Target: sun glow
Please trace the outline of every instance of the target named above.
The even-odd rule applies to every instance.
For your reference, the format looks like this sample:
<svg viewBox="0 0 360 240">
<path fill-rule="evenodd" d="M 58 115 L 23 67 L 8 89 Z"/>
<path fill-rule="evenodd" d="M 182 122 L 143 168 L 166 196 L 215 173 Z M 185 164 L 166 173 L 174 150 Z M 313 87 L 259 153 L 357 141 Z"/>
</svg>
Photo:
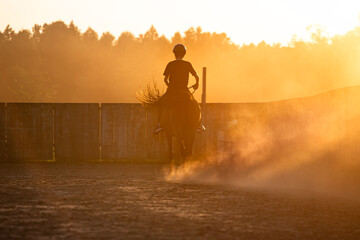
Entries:
<svg viewBox="0 0 360 240">
<path fill-rule="evenodd" d="M 18 30 L 24 28 L 30 28 L 35 24 L 40 24 L 61 20 L 68 22 L 72 21 L 84 31 L 90 26 L 99 33 L 109 31 L 116 36 L 125 31 L 130 31 L 137 35 L 145 32 L 151 25 L 155 26 L 160 34 L 170 37 L 177 31 L 183 32 L 191 27 L 201 26 L 204 31 L 217 32 L 225 32 L 236 43 L 257 43 L 264 40 L 269 43 L 278 42 L 287 45 L 293 35 L 306 40 L 309 36 L 306 28 L 310 25 L 319 25 L 331 36 L 338 34 L 342 34 L 358 25 L 358 18 L 360 11 L 360 1 L 352 0 L 331 1 L 325 0 L 314 1 L 310 0 L 295 1 L 277 0 L 272 1 L 260 0 L 250 1 L 226 0 L 222 1 L 204 0 L 197 1 L 185 0 L 180 2 L 163 0 L 145 1 L 117 1 L 113 0 L 97 1 L 82 0 L 74 1 L 65 0 L 59 1 L 36 0 L 32 1 L 20 0 L 3 0 L 0 4 L 0 29 L 4 29 L 7 24 Z"/>
</svg>

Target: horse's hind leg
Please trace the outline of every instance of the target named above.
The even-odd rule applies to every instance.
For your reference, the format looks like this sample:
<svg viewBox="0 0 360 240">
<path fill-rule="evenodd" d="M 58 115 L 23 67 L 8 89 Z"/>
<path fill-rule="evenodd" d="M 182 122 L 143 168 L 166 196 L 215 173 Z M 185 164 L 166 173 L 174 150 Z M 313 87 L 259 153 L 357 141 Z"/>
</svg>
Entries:
<svg viewBox="0 0 360 240">
<path fill-rule="evenodd" d="M 179 147 L 179 148 L 183 161 L 186 157 L 186 150 L 183 140 L 179 139 L 177 139 Z"/>
<path fill-rule="evenodd" d="M 171 163 L 173 159 L 173 145 L 172 141 L 173 137 L 172 136 L 167 134 L 166 136 L 167 140 L 168 148 L 168 154 L 169 162 Z"/>
</svg>

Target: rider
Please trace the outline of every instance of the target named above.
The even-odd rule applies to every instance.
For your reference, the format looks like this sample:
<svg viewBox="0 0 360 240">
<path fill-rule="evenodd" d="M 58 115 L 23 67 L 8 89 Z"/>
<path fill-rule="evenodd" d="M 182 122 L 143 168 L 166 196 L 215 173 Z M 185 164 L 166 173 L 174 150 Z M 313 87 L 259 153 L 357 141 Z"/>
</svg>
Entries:
<svg viewBox="0 0 360 240">
<path fill-rule="evenodd" d="M 183 91 L 187 92 L 191 94 L 187 86 L 189 79 L 189 72 L 196 78 L 196 83 L 190 87 L 194 88 L 194 90 L 198 89 L 199 85 L 199 78 L 195 71 L 190 62 L 182 60 L 186 53 L 186 47 L 182 44 L 176 44 L 173 49 L 173 52 L 175 56 L 176 60 L 172 61 L 168 63 L 163 74 L 164 76 L 164 83 L 168 86 L 167 90 L 163 96 L 159 100 L 158 122 L 153 132 L 155 134 L 157 134 L 163 130 L 160 125 L 160 121 L 162 112 L 163 105 L 167 103 L 170 98 L 169 96 L 173 95 L 174 93 Z M 205 130 L 205 128 L 201 123 L 196 131 L 201 132 Z"/>
</svg>

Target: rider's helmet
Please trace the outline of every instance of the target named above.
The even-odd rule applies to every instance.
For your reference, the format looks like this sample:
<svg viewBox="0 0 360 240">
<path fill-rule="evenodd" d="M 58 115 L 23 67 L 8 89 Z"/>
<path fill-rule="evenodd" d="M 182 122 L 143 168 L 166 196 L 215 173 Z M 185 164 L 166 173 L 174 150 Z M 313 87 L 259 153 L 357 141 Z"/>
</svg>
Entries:
<svg viewBox="0 0 360 240">
<path fill-rule="evenodd" d="M 173 49 L 173 53 L 174 53 L 176 57 L 183 57 L 186 53 L 186 47 L 182 44 L 176 44 Z"/>
</svg>

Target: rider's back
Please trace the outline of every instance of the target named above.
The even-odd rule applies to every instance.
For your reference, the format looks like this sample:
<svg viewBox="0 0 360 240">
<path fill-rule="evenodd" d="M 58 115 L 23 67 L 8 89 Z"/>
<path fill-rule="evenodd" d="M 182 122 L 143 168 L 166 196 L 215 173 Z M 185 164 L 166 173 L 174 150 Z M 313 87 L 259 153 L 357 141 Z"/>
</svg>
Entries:
<svg viewBox="0 0 360 240">
<path fill-rule="evenodd" d="M 168 88 L 172 90 L 186 90 L 189 80 L 189 73 L 191 73 L 195 77 L 196 73 L 190 62 L 182 60 L 183 59 L 178 59 L 168 63 L 166 67 L 164 72 L 164 76 L 169 76 L 169 83 Z"/>
</svg>

